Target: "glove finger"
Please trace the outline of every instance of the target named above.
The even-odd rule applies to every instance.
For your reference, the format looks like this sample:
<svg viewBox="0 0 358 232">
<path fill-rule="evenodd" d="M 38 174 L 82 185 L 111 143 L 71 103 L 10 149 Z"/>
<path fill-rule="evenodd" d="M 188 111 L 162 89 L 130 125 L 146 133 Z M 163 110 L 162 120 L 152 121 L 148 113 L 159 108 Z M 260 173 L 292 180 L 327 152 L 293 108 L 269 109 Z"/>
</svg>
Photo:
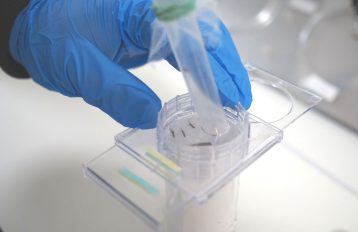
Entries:
<svg viewBox="0 0 358 232">
<path fill-rule="evenodd" d="M 226 86 L 226 88 L 219 88 L 223 94 L 227 96 L 232 102 L 239 101 L 244 108 L 247 109 L 250 107 L 252 101 L 251 86 L 248 74 L 242 63 L 239 55 L 229 33 L 224 25 L 220 22 L 220 40 L 218 41 L 214 38 L 217 41 L 207 41 L 211 39 L 205 36 L 204 37 L 205 42 L 209 54 L 211 58 L 209 58 L 210 62 L 212 66 L 215 78 L 218 83 L 225 83 L 222 87 Z M 237 90 L 237 95 L 232 89 L 228 84 L 232 84 Z M 227 81 L 229 77 L 233 82 Z"/>
<path fill-rule="evenodd" d="M 236 84 L 233 80 L 232 78 L 217 60 L 209 53 L 208 54 L 209 62 L 211 66 L 213 74 L 220 96 L 223 105 L 225 106 L 234 107 L 239 101 L 241 103 L 243 98 L 242 94 Z"/>
<path fill-rule="evenodd" d="M 223 105 L 232 107 L 239 102 L 246 110 L 250 107 L 252 100 L 251 87 L 248 74 L 241 61 L 238 53 L 229 33 L 223 24 L 218 20 L 218 27 L 215 28 L 207 23 L 199 21 L 199 25 L 204 41 L 209 61 L 221 98 Z M 172 52 L 164 58 L 175 68 L 179 70 L 178 64 Z"/>
<path fill-rule="evenodd" d="M 180 69 L 175 57 L 173 53 L 172 53 L 168 55 L 165 59 L 170 65 L 179 71 L 180 71 Z"/>
<path fill-rule="evenodd" d="M 207 52 L 208 58 L 213 74 L 221 99 L 223 105 L 226 106 L 233 107 L 239 102 L 246 108 L 250 107 L 246 102 L 243 94 L 238 87 L 238 85 L 234 80 L 241 80 L 236 78 L 234 79 L 232 77 L 224 68 L 218 60 L 218 59 L 213 56 L 210 52 Z M 179 68 L 174 56 L 175 55 L 169 55 L 166 59 L 173 67 L 179 70 Z M 241 84 L 241 88 L 247 89 L 248 87 L 250 90 L 250 86 L 244 86 L 248 82 L 238 83 Z"/>
<path fill-rule="evenodd" d="M 67 77 L 86 102 L 99 108 L 105 112 L 118 122 L 125 126 L 134 128 L 135 127 L 144 129 L 148 128 L 152 128 L 156 126 L 157 115 L 161 107 L 161 101 L 154 92 L 139 79 L 129 72 L 116 64 L 108 58 L 87 40 L 80 39 L 68 42 L 66 46 L 69 51 L 66 58 L 65 72 Z"/>
</svg>

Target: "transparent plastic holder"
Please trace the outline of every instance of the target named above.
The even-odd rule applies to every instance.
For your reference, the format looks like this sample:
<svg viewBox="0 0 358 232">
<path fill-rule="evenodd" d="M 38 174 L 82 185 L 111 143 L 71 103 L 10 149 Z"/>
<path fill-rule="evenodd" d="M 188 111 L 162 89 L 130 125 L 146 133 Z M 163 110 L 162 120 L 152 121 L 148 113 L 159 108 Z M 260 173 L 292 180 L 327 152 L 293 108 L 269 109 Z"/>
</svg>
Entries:
<svg viewBox="0 0 358 232">
<path fill-rule="evenodd" d="M 274 145 L 280 142 L 283 136 L 283 129 L 320 101 L 319 97 L 254 67 L 247 65 L 247 70 L 252 81 L 253 91 L 258 90 L 272 95 L 279 104 L 271 106 L 279 109 L 281 105 L 280 98 L 290 102 L 287 112 L 280 117 L 270 122 L 263 120 L 258 116 L 248 113 L 239 108 L 235 109 L 225 108 L 224 111 L 228 121 L 241 130 L 231 139 L 209 144 L 197 144 L 194 138 L 180 140 L 181 146 L 176 146 L 177 140 L 170 146 L 171 140 L 178 138 L 165 125 L 175 125 L 183 119 L 196 117 L 189 94 L 178 96 L 164 105 L 158 121 L 158 128 L 149 130 L 127 129 L 115 137 L 116 144 L 107 151 L 84 165 L 84 174 L 126 206 L 146 223 L 149 231 L 164 232 L 183 231 L 197 232 L 201 231 L 212 232 L 234 231 L 237 213 L 238 181 L 237 176 Z M 191 130 L 196 129 L 186 123 L 184 128 L 180 123 L 179 130 L 174 132 L 178 136 L 182 136 L 180 129 Z M 206 156 L 194 156 L 196 151 Z M 254 103 L 253 108 L 260 108 L 260 104 Z"/>
</svg>

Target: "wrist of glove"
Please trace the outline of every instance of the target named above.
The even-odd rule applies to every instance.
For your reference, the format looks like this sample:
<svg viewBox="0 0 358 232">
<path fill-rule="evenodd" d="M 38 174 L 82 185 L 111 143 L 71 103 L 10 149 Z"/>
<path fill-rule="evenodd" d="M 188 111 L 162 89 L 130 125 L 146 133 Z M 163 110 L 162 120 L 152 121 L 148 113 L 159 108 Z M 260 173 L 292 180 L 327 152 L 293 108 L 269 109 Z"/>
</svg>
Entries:
<svg viewBox="0 0 358 232">
<path fill-rule="evenodd" d="M 5 72 L 9 75 L 18 78 L 25 78 L 29 76 L 23 66 L 17 62 L 11 57 L 9 49 L 9 40 L 11 29 L 16 17 L 19 13 L 27 4 L 29 0 L 13 0 L 11 1 L 1 1 L 0 4 L 0 46 L 1 50 L 0 57 L 0 66 L 3 70 Z"/>
</svg>

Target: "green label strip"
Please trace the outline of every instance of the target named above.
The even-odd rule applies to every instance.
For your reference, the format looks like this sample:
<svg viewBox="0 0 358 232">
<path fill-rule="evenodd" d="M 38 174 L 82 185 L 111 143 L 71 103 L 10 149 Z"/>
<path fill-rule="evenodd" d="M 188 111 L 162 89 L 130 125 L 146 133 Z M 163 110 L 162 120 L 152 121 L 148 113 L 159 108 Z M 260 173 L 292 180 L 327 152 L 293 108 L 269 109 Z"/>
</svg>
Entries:
<svg viewBox="0 0 358 232">
<path fill-rule="evenodd" d="M 151 184 L 147 181 L 135 174 L 127 168 L 125 167 L 124 167 L 119 170 L 119 173 L 128 180 L 148 193 L 152 195 L 156 195 L 158 193 L 158 189 Z"/>
</svg>

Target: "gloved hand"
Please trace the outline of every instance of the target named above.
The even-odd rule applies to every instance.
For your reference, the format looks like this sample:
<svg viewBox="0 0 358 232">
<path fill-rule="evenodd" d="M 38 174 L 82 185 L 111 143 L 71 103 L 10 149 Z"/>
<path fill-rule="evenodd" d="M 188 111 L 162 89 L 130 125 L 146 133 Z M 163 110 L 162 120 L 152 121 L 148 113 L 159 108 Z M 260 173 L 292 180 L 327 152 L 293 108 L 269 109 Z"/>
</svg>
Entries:
<svg viewBox="0 0 358 232">
<path fill-rule="evenodd" d="M 101 109 L 124 126 L 142 128 L 151 128 L 156 126 L 157 115 L 161 107 L 161 101 L 152 90 L 126 69 L 146 64 L 149 54 L 152 26 L 155 17 L 151 9 L 151 1 L 145 0 L 42 0 L 31 0 L 29 4 L 20 14 L 15 22 L 10 39 L 10 49 L 14 58 L 24 66 L 36 82 L 49 89 L 54 90 L 71 97 L 81 97 L 88 103 Z M 251 102 L 251 91 L 247 73 L 242 64 L 228 32 L 221 23 L 222 32 L 219 44 L 213 46 L 208 43 L 207 49 L 220 94 L 225 105 L 232 105 L 240 101 L 243 106 L 248 108 Z M 211 30 L 202 26 L 204 40 L 208 40 L 207 32 Z M 172 56 L 162 58 L 170 60 Z"/>
</svg>

